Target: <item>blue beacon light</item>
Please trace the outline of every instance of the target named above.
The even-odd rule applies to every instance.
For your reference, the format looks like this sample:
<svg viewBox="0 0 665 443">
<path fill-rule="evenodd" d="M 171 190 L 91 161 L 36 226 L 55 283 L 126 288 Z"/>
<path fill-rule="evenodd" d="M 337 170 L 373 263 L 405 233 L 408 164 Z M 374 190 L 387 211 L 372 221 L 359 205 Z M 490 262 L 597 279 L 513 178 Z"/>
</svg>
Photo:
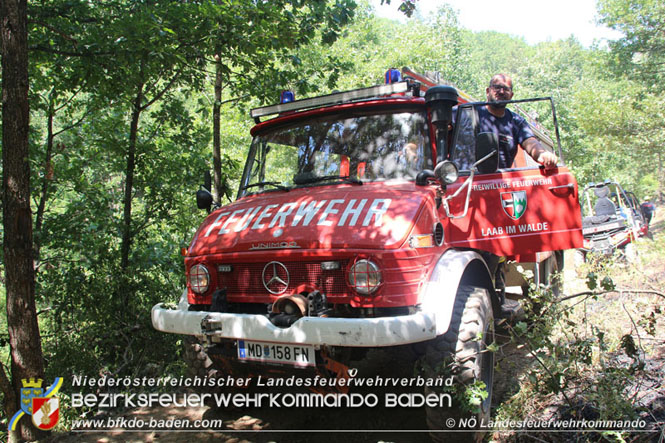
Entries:
<svg viewBox="0 0 665 443">
<path fill-rule="evenodd" d="M 286 90 L 281 92 L 280 97 L 280 102 L 281 104 L 288 103 L 295 101 L 295 96 L 294 92 L 289 90 Z"/>
<path fill-rule="evenodd" d="M 387 70 L 385 74 L 385 84 L 390 84 L 399 82 L 403 79 L 401 77 L 401 73 L 398 69 L 392 68 L 388 70 Z"/>
</svg>

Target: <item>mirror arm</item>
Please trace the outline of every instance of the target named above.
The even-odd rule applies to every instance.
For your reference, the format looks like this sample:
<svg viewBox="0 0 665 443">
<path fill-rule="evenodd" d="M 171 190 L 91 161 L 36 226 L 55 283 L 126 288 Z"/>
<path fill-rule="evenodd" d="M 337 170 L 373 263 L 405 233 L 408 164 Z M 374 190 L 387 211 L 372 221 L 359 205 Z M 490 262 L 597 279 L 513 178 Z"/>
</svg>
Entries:
<svg viewBox="0 0 665 443">
<path fill-rule="evenodd" d="M 457 219 L 466 217 L 468 210 L 469 203 L 470 197 L 471 185 L 475 172 L 472 170 L 469 177 L 467 179 L 457 190 L 455 193 L 447 197 L 443 201 L 444 207 L 448 218 Z M 451 214 L 448 202 L 454 198 L 458 196 L 465 187 L 467 187 L 467 192 L 465 200 L 465 205 L 464 210 L 462 214 L 456 216 Z"/>
<path fill-rule="evenodd" d="M 466 181 L 457 189 L 455 193 L 445 198 L 443 202 L 447 217 L 453 219 L 457 219 L 466 217 L 468 210 L 473 179 L 475 174 L 475 170 L 476 166 L 485 161 L 491 157 L 496 154 L 496 150 L 494 150 L 487 155 L 476 162 L 472 165 L 470 174 Z M 466 186 L 467 188 L 467 194 L 466 194 L 464 210 L 462 214 L 456 216 L 451 214 L 448 202 L 459 195 Z"/>
</svg>

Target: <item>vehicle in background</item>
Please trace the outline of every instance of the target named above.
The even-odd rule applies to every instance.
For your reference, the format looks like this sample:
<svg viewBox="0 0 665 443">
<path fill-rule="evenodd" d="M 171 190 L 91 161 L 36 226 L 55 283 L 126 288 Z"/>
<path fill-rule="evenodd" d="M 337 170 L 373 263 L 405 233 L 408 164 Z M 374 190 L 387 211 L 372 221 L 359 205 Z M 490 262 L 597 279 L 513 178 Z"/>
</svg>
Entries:
<svg viewBox="0 0 665 443">
<path fill-rule="evenodd" d="M 637 200 L 633 193 L 626 192 L 617 181 L 607 180 L 603 182 L 587 184 L 582 192 L 580 204 L 582 212 L 584 246 L 576 251 L 576 263 L 584 262 L 589 253 L 607 256 L 612 255 L 615 251 L 619 251 L 630 261 L 634 260 L 636 255 L 633 241 L 639 237 L 648 234 L 648 225 L 645 220 Z"/>
</svg>

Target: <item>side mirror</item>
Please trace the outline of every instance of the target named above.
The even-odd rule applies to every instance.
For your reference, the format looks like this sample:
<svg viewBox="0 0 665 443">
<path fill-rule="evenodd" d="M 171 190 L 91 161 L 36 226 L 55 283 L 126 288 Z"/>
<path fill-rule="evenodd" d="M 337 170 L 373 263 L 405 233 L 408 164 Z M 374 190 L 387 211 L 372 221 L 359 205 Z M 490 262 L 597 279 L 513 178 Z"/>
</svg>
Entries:
<svg viewBox="0 0 665 443">
<path fill-rule="evenodd" d="M 490 155 L 490 157 L 476 165 L 481 174 L 493 173 L 497 171 L 499 163 L 499 144 L 498 135 L 492 132 L 481 132 L 476 137 L 476 148 L 475 152 L 476 156 L 476 162 Z"/>
<path fill-rule="evenodd" d="M 434 172 L 431 170 L 426 169 L 421 171 L 417 174 L 415 182 L 416 182 L 416 185 L 421 186 L 426 186 L 428 183 L 430 179 L 434 179 L 436 178 Z"/>
<path fill-rule="evenodd" d="M 209 213 L 213 202 L 213 195 L 207 190 L 202 186 L 196 193 L 196 197 L 197 207 L 200 209 L 206 209 Z"/>
</svg>

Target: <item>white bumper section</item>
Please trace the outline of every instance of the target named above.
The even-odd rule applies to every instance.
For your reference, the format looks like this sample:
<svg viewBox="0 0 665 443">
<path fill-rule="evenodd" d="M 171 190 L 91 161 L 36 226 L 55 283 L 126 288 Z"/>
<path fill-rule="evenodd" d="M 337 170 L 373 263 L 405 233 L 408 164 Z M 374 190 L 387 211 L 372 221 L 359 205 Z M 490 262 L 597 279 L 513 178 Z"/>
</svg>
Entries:
<svg viewBox="0 0 665 443">
<path fill-rule="evenodd" d="M 267 317 L 259 315 L 188 311 L 184 309 L 165 309 L 161 303 L 152 308 L 152 322 L 155 329 L 164 332 L 188 335 L 205 336 L 232 339 L 243 339 L 284 343 L 338 346 L 370 347 L 393 346 L 424 341 L 436 337 L 436 332 L 434 315 L 421 313 L 396 317 L 352 319 L 338 318 L 303 317 L 287 328 L 280 328 L 272 324 Z M 206 332 L 202 327 L 203 318 L 210 326 Z"/>
</svg>

